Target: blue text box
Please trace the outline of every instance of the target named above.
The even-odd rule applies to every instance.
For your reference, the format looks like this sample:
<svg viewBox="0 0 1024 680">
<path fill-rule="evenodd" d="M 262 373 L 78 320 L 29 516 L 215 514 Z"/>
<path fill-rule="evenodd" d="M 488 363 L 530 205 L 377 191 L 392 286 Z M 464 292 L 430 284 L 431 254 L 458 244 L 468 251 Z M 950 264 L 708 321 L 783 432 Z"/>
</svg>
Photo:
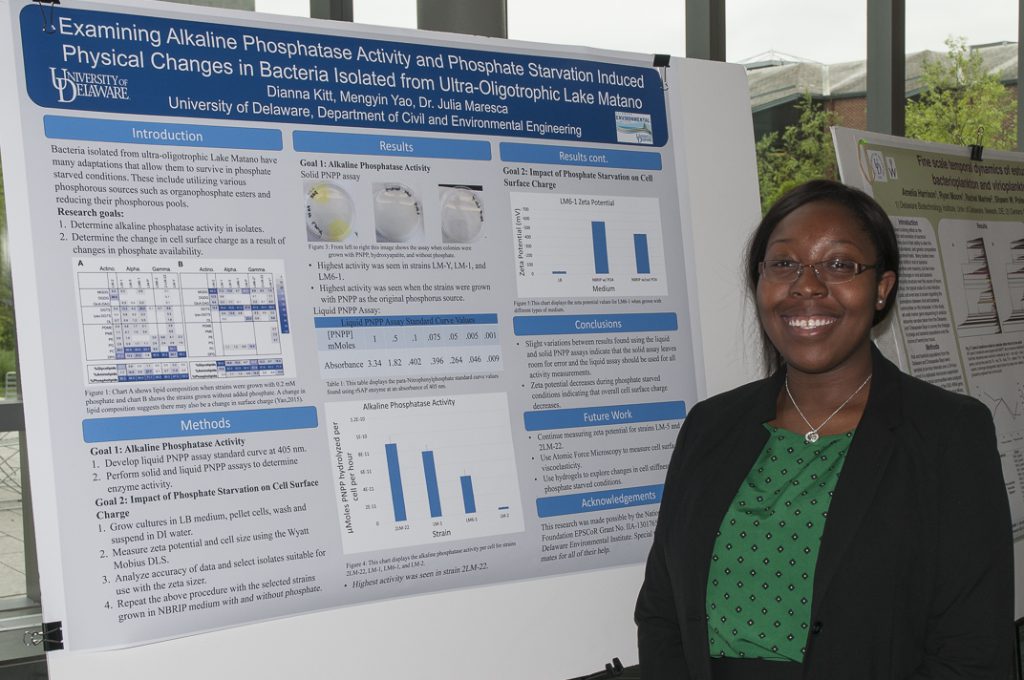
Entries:
<svg viewBox="0 0 1024 680">
<path fill-rule="evenodd" d="M 676 313 L 640 313 L 642 314 L 583 315 L 517 316 L 513 318 L 513 328 L 515 336 L 597 333 L 615 333 L 669 331 L 678 330 L 678 322 Z"/>
<path fill-rule="evenodd" d="M 686 406 L 684 401 L 659 402 L 596 407 L 524 412 L 525 430 L 530 431 L 591 427 L 603 427 L 632 423 L 684 419 L 686 414 Z"/>
<path fill-rule="evenodd" d="M 549 56 L 493 43 L 488 50 L 445 45 L 441 38 L 381 40 L 351 34 L 350 30 L 319 27 L 313 32 L 232 24 L 228 18 L 208 22 L 147 15 L 127 6 L 124 12 L 97 11 L 61 5 L 51 18 L 53 30 L 40 30 L 39 10 L 30 3 L 20 9 L 19 21 L 27 94 L 35 104 L 46 109 L 92 111 L 131 116 L 166 116 L 384 130 L 473 135 L 578 143 L 664 147 L 669 137 L 666 97 L 658 70 L 630 56 L 628 62 Z"/>
<path fill-rule="evenodd" d="M 615 150 L 504 142 L 499 145 L 500 160 L 508 162 L 519 162 L 549 164 L 653 170 L 662 170 L 661 154 L 654 152 L 627 151 Z"/>
<path fill-rule="evenodd" d="M 292 134 L 295 151 L 359 155 L 376 155 L 487 161 L 491 159 L 491 147 L 489 142 L 481 141 L 471 141 L 447 138 L 432 138 L 354 134 L 307 131 L 297 131 Z"/>
<path fill-rule="evenodd" d="M 648 505 L 661 503 L 664 484 L 645 486 L 541 498 L 536 499 L 538 516 L 542 518 L 607 510 L 613 510 L 641 505 Z"/>
<path fill-rule="evenodd" d="M 89 443 L 126 440 L 232 434 L 254 432 L 316 428 L 318 424 L 316 408 L 311 406 L 285 408 L 142 416 L 134 416 L 88 419 L 82 421 L 84 442 Z"/>
<path fill-rule="evenodd" d="M 194 125 L 99 119 L 46 115 L 43 120 L 46 138 L 88 141 L 237 149 L 280 151 L 283 147 L 281 131 L 270 129 L 204 125 Z"/>
</svg>

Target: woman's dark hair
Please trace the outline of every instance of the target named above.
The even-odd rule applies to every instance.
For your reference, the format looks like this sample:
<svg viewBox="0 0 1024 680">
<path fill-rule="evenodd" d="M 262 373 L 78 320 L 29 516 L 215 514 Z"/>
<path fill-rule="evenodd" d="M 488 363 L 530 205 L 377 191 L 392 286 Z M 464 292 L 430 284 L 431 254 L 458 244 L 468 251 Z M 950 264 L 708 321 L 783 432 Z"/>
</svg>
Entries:
<svg viewBox="0 0 1024 680">
<path fill-rule="evenodd" d="M 775 202 L 762 219 L 749 241 L 746 260 L 746 276 L 749 295 L 755 301 L 759 275 L 759 264 L 764 258 L 771 235 L 782 220 L 799 208 L 812 203 L 825 202 L 840 206 L 849 212 L 871 239 L 877 254 L 875 274 L 879 279 L 886 270 L 896 273 L 897 278 L 883 308 L 874 312 L 874 325 L 885 319 L 895 302 L 899 277 L 899 254 L 896 236 L 891 222 L 884 210 L 874 199 L 862 191 L 831 180 L 818 179 L 807 182 L 788 191 Z M 780 354 L 771 343 L 762 327 L 760 331 L 763 355 L 767 369 L 773 371 L 779 369 L 784 362 Z"/>
</svg>

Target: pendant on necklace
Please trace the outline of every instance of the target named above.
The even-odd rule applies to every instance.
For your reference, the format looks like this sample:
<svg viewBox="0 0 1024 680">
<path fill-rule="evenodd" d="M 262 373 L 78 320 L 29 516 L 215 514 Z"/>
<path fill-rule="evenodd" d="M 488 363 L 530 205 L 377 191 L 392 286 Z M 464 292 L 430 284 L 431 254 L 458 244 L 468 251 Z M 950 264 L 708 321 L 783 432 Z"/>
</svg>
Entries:
<svg viewBox="0 0 1024 680">
<path fill-rule="evenodd" d="M 805 433 L 805 443 L 812 444 L 818 441 L 819 435 L 817 431 L 812 430 Z"/>
</svg>

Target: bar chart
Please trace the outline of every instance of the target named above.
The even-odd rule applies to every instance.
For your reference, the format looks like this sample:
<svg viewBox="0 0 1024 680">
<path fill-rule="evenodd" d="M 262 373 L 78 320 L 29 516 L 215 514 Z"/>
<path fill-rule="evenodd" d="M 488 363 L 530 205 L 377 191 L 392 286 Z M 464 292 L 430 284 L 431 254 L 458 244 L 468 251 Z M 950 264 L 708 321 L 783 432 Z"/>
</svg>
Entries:
<svg viewBox="0 0 1024 680">
<path fill-rule="evenodd" d="M 1001 329 L 993 286 L 992 273 L 984 238 L 978 237 L 966 240 L 966 262 L 961 263 L 961 272 L 967 310 L 966 318 L 961 319 L 957 329 L 961 336 L 976 335 L 986 335 L 1000 333 Z"/>
<path fill-rule="evenodd" d="M 329 403 L 326 408 L 335 472 L 335 493 L 342 526 L 342 539 L 346 554 L 389 549 L 520 532 L 524 529 L 506 396 L 502 393 Z"/>
<path fill-rule="evenodd" d="M 1012 330 L 1019 330 L 1024 321 L 1024 239 L 1014 239 L 1010 242 L 1009 253 L 1009 261 L 1005 265 L 1005 275 L 1006 285 L 1009 292 L 1010 313 L 1001 320 L 1004 327 L 1010 326 Z"/>
<path fill-rule="evenodd" d="M 653 198 L 513 193 L 511 199 L 518 293 L 520 297 L 662 295 L 667 294 L 659 201 Z"/>
</svg>

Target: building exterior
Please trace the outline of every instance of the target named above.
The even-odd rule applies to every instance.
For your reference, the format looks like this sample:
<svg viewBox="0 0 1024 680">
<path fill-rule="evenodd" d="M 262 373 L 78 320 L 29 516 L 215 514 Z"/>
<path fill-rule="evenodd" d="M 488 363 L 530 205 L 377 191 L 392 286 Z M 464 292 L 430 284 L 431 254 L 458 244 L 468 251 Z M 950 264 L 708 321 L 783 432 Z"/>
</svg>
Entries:
<svg viewBox="0 0 1024 680">
<path fill-rule="evenodd" d="M 769 54 L 746 63 L 754 125 L 755 137 L 759 138 L 771 131 L 778 131 L 797 122 L 799 115 L 795 105 L 806 95 L 838 115 L 842 126 L 866 130 L 866 62 L 862 60 L 828 65 L 779 54 Z M 1017 43 L 1001 42 L 970 47 L 980 54 L 986 71 L 996 76 L 1016 93 L 1018 81 Z M 906 75 L 905 88 L 906 96 L 911 99 L 920 93 L 923 66 L 926 62 L 944 59 L 947 54 L 930 50 L 907 54 L 905 70 Z"/>
</svg>

